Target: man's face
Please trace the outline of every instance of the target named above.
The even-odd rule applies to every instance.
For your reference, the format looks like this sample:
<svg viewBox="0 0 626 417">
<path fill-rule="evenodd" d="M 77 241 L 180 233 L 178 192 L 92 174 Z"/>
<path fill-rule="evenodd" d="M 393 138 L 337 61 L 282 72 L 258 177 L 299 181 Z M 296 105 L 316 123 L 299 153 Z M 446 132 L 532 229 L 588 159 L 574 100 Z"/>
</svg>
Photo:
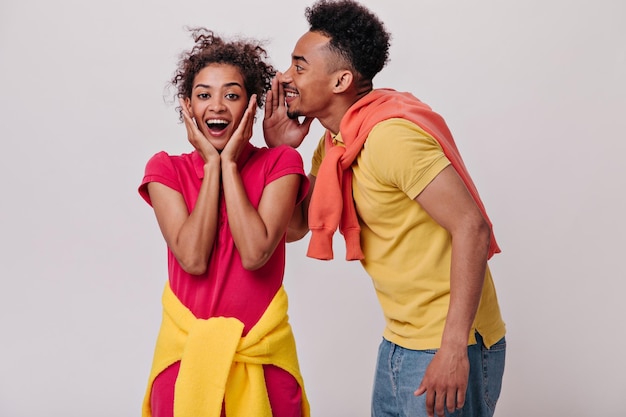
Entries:
<svg viewBox="0 0 626 417">
<path fill-rule="evenodd" d="M 334 65 L 330 61 L 334 56 L 328 49 L 329 38 L 317 32 L 306 32 L 298 41 L 293 51 L 291 65 L 279 80 L 282 84 L 285 92 L 285 100 L 288 110 L 289 117 L 307 116 L 322 119 L 329 112 L 329 108 L 334 96 L 333 89 L 335 83 L 333 73 L 327 70 Z"/>
</svg>

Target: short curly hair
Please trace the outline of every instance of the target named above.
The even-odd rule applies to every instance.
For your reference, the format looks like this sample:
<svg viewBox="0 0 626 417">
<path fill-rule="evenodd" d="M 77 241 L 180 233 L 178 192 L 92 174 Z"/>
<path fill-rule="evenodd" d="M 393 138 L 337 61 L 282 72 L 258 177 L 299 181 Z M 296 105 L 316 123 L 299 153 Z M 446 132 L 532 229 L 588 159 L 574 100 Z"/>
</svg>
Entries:
<svg viewBox="0 0 626 417">
<path fill-rule="evenodd" d="M 389 50 L 391 36 L 380 19 L 368 9 L 357 2 L 352 0 L 341 0 L 337 1 L 321 0 L 305 9 L 305 16 L 310 26 L 310 31 L 319 32 L 330 38 L 329 47 L 345 59 L 347 63 L 365 79 L 372 80 L 376 74 L 382 70 L 389 60 Z"/>
<path fill-rule="evenodd" d="M 276 73 L 275 67 L 266 62 L 268 56 L 266 51 L 262 46 L 261 42 L 248 39 L 236 39 L 228 41 L 216 35 L 213 31 L 201 27 L 189 29 L 196 45 L 190 50 L 183 52 L 180 56 L 177 69 L 174 76 L 171 80 L 171 85 L 177 89 L 176 98 L 191 98 L 194 78 L 202 69 L 211 64 L 228 64 L 237 67 L 240 71 L 244 80 L 244 87 L 249 98 L 253 93 L 257 95 L 257 107 L 262 109 L 265 99 L 266 92 L 271 88 L 271 81 Z M 182 112 L 178 106 L 179 115 L 182 121 Z"/>
</svg>

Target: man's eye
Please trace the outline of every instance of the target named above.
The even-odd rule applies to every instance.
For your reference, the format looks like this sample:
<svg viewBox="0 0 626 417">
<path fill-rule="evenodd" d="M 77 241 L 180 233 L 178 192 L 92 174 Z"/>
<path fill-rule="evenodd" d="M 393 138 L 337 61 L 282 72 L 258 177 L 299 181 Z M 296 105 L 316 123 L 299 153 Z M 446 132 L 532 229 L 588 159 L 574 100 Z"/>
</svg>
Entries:
<svg viewBox="0 0 626 417">
<path fill-rule="evenodd" d="M 295 67 L 296 71 L 300 72 L 300 71 L 304 70 L 302 69 L 304 68 L 299 65 L 295 65 Z"/>
</svg>

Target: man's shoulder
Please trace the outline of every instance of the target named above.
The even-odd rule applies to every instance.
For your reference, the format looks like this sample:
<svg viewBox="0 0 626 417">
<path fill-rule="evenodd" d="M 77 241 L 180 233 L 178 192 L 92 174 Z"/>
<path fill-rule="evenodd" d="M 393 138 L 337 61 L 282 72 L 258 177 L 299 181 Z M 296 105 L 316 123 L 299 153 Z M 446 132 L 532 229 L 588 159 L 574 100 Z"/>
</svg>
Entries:
<svg viewBox="0 0 626 417">
<path fill-rule="evenodd" d="M 412 133 L 421 136 L 431 137 L 430 135 L 416 123 L 406 118 L 395 117 L 383 120 L 377 123 L 370 132 L 370 136 L 393 132 L 401 132 L 405 131 L 408 133 Z"/>
<path fill-rule="evenodd" d="M 385 152 L 390 150 L 389 148 L 412 146 L 426 143 L 431 144 L 435 144 L 436 140 L 416 123 L 410 120 L 403 118 L 389 118 L 378 123 L 371 129 L 366 142 L 366 148 L 372 149 L 376 152 Z"/>
</svg>

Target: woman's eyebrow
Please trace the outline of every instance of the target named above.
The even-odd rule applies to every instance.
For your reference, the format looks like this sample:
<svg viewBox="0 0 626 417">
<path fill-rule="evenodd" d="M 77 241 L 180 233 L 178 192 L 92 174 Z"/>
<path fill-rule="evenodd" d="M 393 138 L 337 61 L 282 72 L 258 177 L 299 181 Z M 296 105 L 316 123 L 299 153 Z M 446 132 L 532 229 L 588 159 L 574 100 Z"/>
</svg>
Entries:
<svg viewBox="0 0 626 417">
<path fill-rule="evenodd" d="M 229 87 L 235 86 L 242 87 L 240 83 L 236 82 L 228 82 L 230 83 L 226 83 L 222 86 Z M 212 88 L 212 86 L 207 84 L 201 84 L 201 83 L 194 86 L 194 89 L 201 88 Z"/>
</svg>

